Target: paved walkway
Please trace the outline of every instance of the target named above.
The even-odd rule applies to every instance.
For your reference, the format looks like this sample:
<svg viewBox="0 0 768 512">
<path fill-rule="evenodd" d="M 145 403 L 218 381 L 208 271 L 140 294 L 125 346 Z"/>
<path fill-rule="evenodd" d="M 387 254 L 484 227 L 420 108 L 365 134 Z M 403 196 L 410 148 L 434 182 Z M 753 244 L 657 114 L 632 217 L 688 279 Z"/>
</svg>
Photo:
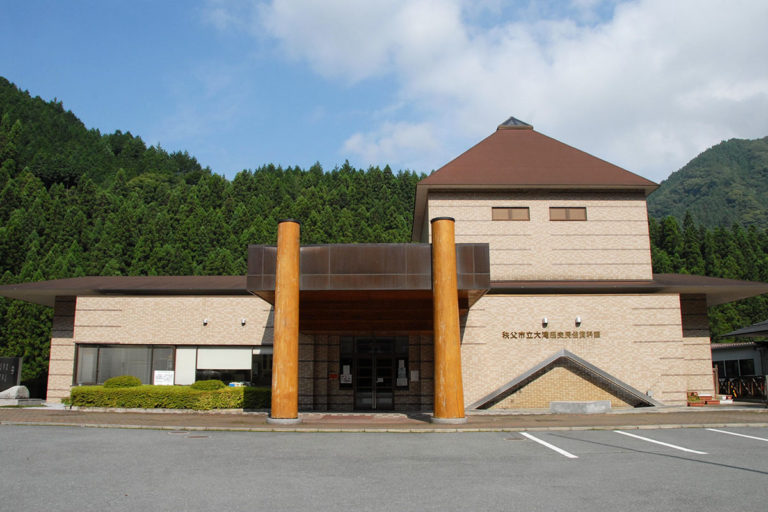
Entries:
<svg viewBox="0 0 768 512">
<path fill-rule="evenodd" d="M 761 404 L 742 405 L 699 408 L 671 407 L 634 409 L 600 414 L 554 414 L 538 411 L 530 411 L 511 413 L 481 412 L 468 414 L 466 425 L 443 425 L 430 423 L 430 415 L 421 413 L 408 414 L 388 413 L 375 414 L 363 413 L 333 413 L 313 412 L 300 414 L 301 424 L 284 426 L 267 424 L 267 412 L 218 411 L 210 412 L 137 410 L 72 410 L 60 407 L 0 408 L 0 424 L 49 425 L 113 428 L 136 428 L 186 430 L 290 431 L 297 432 L 432 432 L 614 429 L 749 426 L 768 427 L 768 408 Z"/>
</svg>

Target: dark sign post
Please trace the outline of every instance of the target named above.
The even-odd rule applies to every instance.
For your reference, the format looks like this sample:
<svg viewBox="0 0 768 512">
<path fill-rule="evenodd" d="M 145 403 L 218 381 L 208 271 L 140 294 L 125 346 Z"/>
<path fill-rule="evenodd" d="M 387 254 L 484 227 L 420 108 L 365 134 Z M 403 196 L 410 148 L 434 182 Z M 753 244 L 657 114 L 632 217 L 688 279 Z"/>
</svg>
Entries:
<svg viewBox="0 0 768 512">
<path fill-rule="evenodd" d="M 22 361 L 23 358 L 19 357 L 0 357 L 0 391 L 3 391 L 12 387 L 20 385 L 20 381 Z"/>
</svg>

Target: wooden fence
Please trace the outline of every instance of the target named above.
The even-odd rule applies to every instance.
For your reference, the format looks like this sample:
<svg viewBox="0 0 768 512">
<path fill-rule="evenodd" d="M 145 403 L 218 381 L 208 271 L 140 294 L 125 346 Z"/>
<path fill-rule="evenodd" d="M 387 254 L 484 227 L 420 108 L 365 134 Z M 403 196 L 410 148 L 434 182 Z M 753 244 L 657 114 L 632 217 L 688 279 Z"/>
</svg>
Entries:
<svg viewBox="0 0 768 512">
<path fill-rule="evenodd" d="M 742 398 L 759 399 L 766 399 L 766 376 L 741 376 L 743 377 L 723 378 L 718 378 L 718 394 L 731 395 L 736 399 Z"/>
</svg>

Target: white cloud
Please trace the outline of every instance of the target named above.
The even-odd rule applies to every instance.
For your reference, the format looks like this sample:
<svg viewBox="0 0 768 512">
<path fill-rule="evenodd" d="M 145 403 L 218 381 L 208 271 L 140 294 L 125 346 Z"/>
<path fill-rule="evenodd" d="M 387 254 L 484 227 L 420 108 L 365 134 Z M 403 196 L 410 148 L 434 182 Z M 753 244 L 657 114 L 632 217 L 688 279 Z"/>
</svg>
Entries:
<svg viewBox="0 0 768 512">
<path fill-rule="evenodd" d="M 316 72 L 328 78 L 344 81 L 356 81 L 388 68 L 391 63 L 390 55 L 397 39 L 397 27 L 390 14 L 404 3 L 396 0 L 379 2 L 350 2 L 342 0 L 325 0 L 321 2 L 303 1 L 294 2 L 278 0 L 261 8 L 262 21 L 266 30 L 280 41 L 289 54 L 296 58 L 305 59 Z"/>
<path fill-rule="evenodd" d="M 242 30 L 256 34 L 255 27 L 258 23 L 258 3 L 254 0 L 235 1 L 225 0 L 205 0 L 205 2 L 199 10 L 200 16 L 204 22 L 214 26 L 218 31 Z"/>
<path fill-rule="evenodd" d="M 342 152 L 346 154 L 355 153 L 372 165 L 377 162 L 382 164 L 387 162 L 400 161 L 406 161 L 419 162 L 423 165 L 429 165 L 422 160 L 422 155 L 433 153 L 440 149 L 440 142 L 434 137 L 435 131 L 428 123 L 412 123 L 402 122 L 394 123 L 386 122 L 374 131 L 366 133 L 355 133 L 344 142 Z M 414 171 L 420 167 L 414 167 Z"/>
<path fill-rule="evenodd" d="M 764 65 L 768 42 L 768 2 L 736 0 L 727 3 L 708 0 L 647 0 L 627 1 L 573 0 L 570 4 L 539 2 L 510 6 L 495 0 L 485 0 L 479 10 L 468 0 L 412 0 L 350 1 L 274 0 L 260 8 L 260 24 L 293 58 L 301 60 L 326 79 L 347 85 L 382 76 L 392 77 L 397 85 L 394 101 L 404 107 L 392 110 L 382 127 L 348 137 L 342 150 L 359 156 L 371 164 L 391 163 L 414 168 L 415 159 L 428 163 L 423 170 L 438 167 L 490 132 L 510 114 L 534 124 L 537 130 L 658 181 L 707 147 L 729 137 L 756 137 L 768 134 L 768 66 Z M 428 144 L 419 152 L 413 146 L 416 139 Z M 372 105 L 371 110 L 382 112 L 382 105 Z M 397 128 L 412 134 L 399 137 Z"/>
</svg>

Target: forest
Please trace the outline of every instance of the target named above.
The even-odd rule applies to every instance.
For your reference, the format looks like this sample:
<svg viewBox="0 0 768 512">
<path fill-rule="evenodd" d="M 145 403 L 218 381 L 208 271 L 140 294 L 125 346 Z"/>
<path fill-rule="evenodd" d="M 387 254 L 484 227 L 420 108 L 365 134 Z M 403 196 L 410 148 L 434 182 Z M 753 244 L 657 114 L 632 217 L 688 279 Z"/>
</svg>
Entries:
<svg viewBox="0 0 768 512">
<path fill-rule="evenodd" d="M 129 133 L 104 134 L 88 129 L 57 100 L 48 102 L 32 97 L 0 77 L 0 284 L 6 284 L 91 275 L 233 275 L 245 273 L 247 244 L 274 244 L 278 219 L 295 218 L 302 220 L 302 243 L 409 242 L 416 183 L 426 175 L 407 171 L 393 172 L 389 167 L 356 169 L 346 163 L 334 169 L 264 166 L 240 172 L 231 181 L 204 168 L 186 152 L 169 153 L 159 146 L 147 146 L 140 138 Z M 650 220 L 654 271 L 696 274 L 768 282 L 768 230 L 753 225 L 710 228 L 696 224 L 690 214 L 680 224 L 673 216 Z M 23 381 L 38 395 L 45 389 L 52 310 L 23 302 L 0 299 L 0 356 L 24 356 Z M 768 297 L 764 296 L 710 309 L 712 336 L 768 318 Z"/>
<path fill-rule="evenodd" d="M 764 227 L 768 226 L 768 143 L 768 137 L 753 140 L 731 139 L 720 143 L 699 154 L 679 170 L 671 174 L 648 199 L 649 215 L 660 218 L 671 214 L 682 221 L 687 211 L 697 223 L 712 227 L 734 225 Z"/>
</svg>

